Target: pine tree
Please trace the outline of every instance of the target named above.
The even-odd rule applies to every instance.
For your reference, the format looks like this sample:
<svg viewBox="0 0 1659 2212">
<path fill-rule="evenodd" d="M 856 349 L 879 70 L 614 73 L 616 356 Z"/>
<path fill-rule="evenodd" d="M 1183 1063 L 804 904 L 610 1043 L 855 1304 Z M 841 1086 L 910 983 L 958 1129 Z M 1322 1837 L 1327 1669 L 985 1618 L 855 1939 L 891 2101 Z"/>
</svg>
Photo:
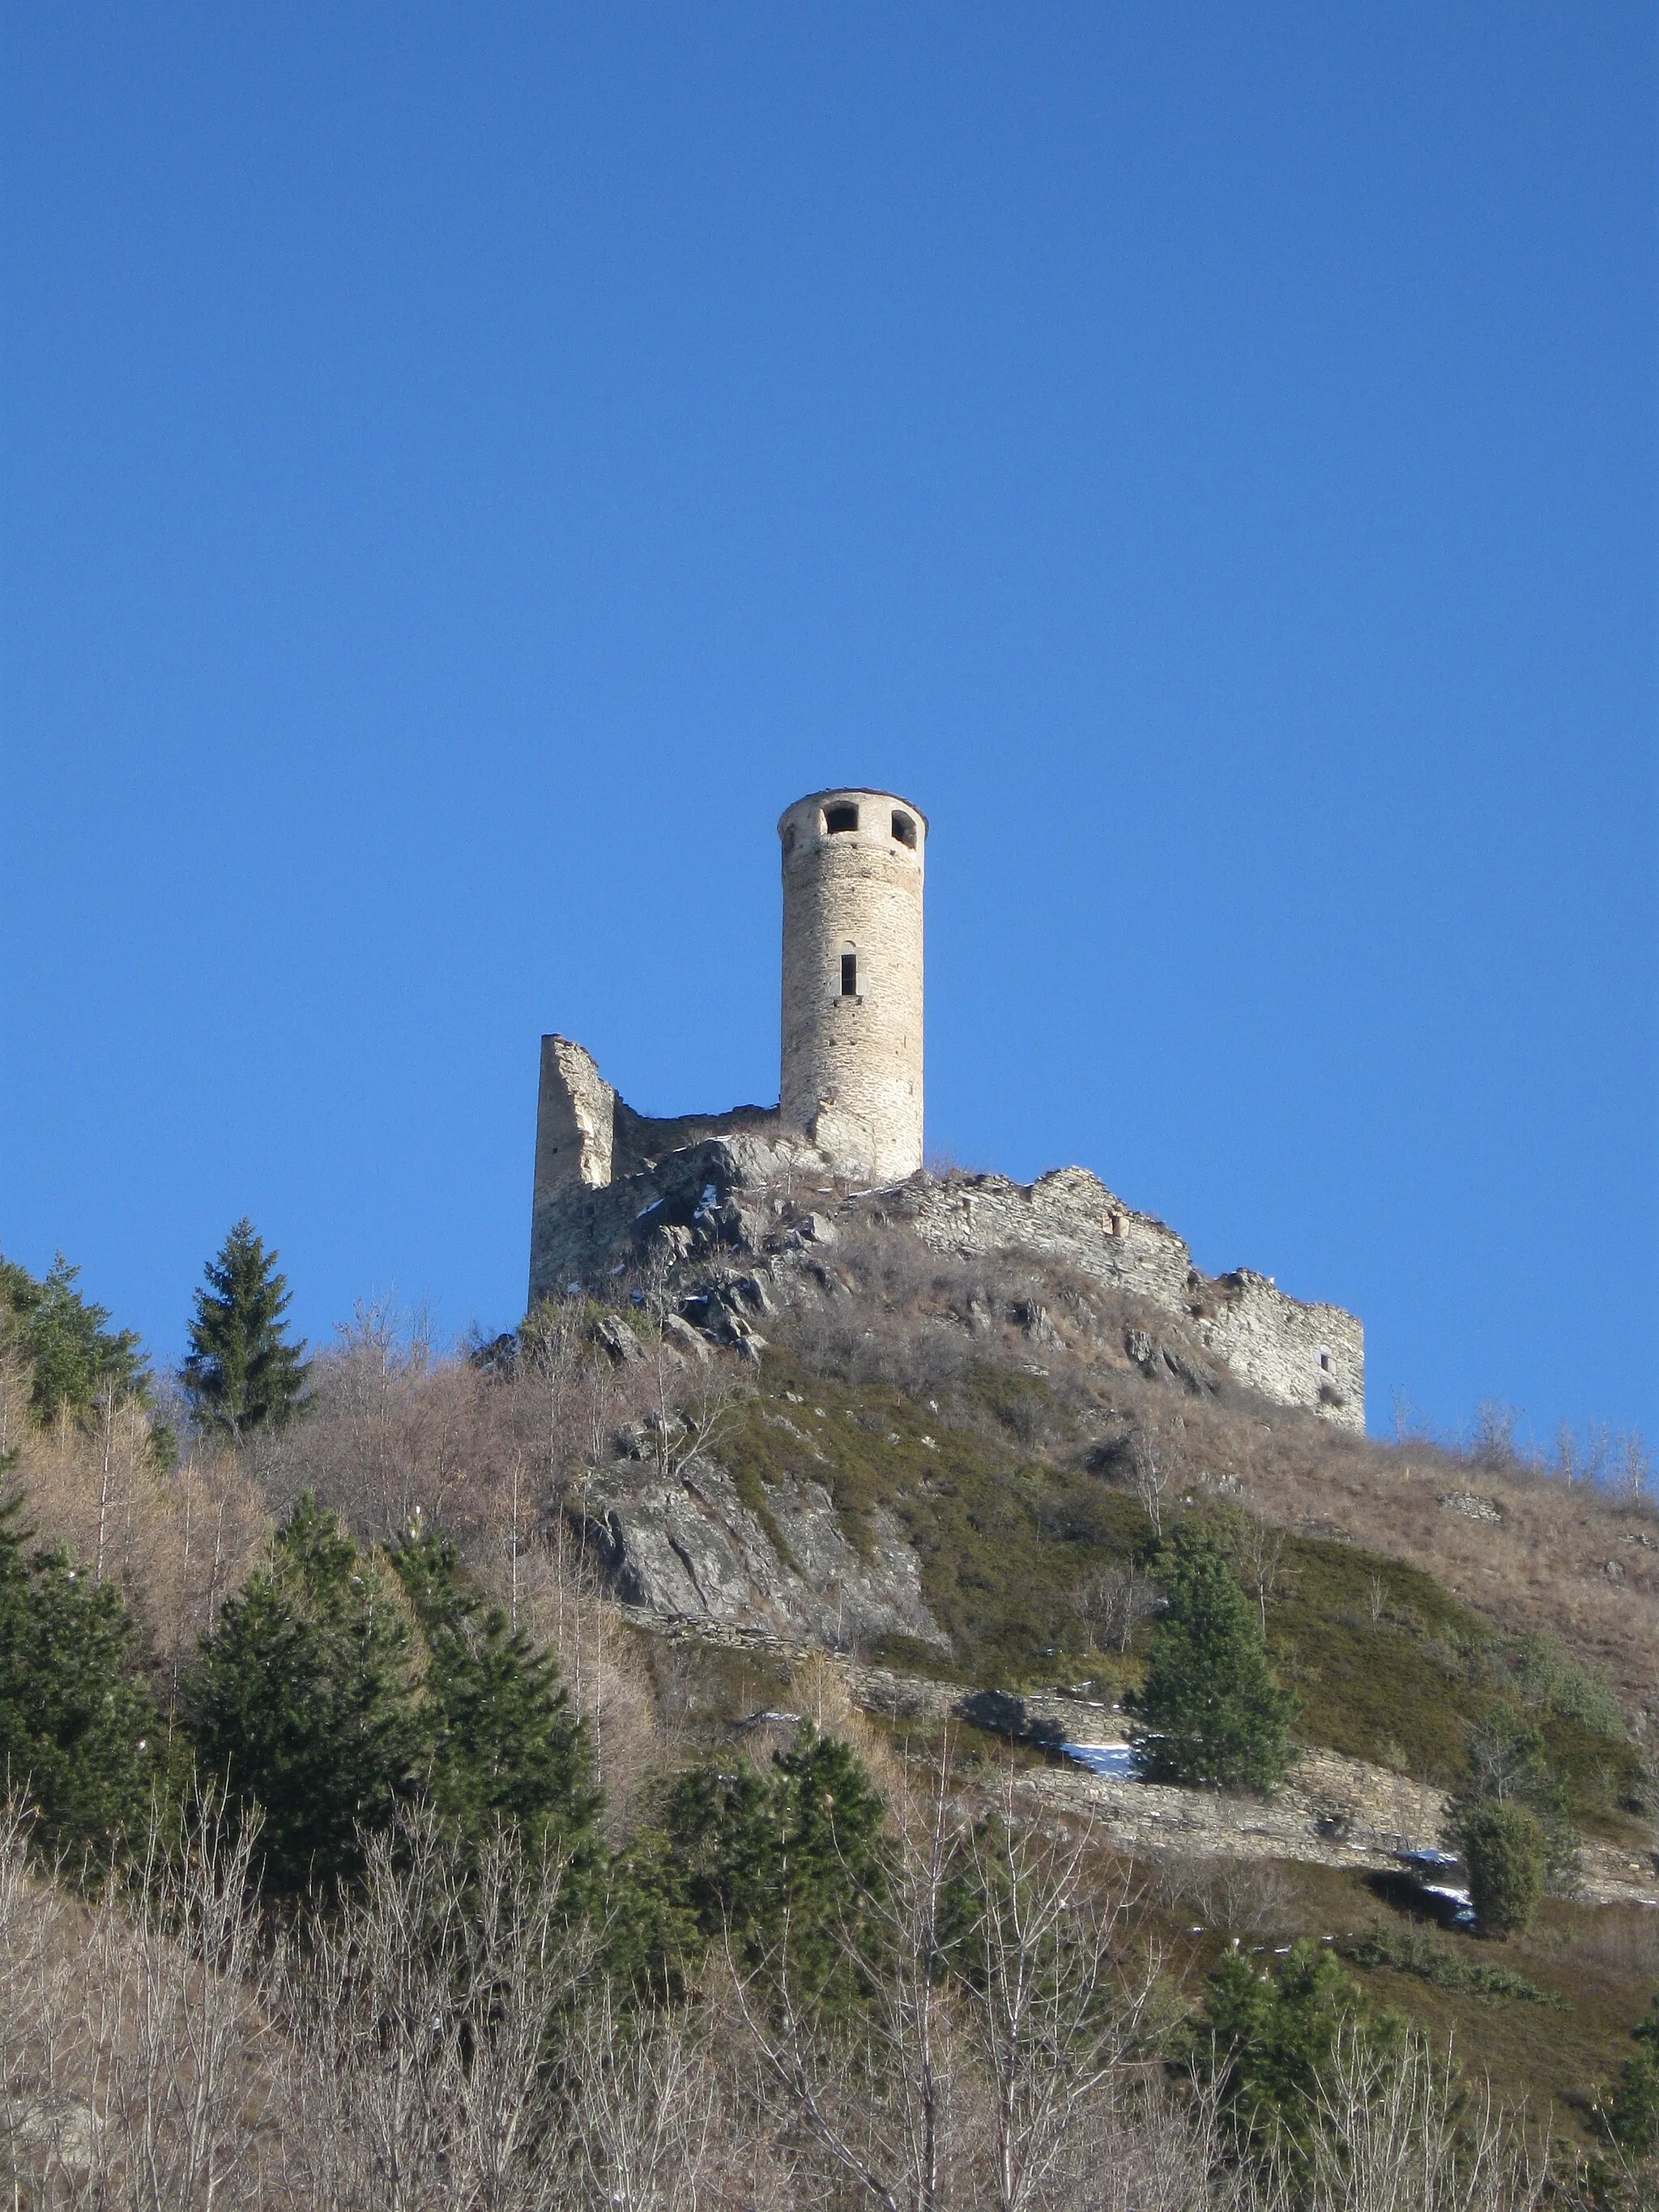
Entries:
<svg viewBox="0 0 1659 2212">
<path fill-rule="evenodd" d="M 238 1438 L 256 1426 L 282 1426 L 304 1408 L 310 1364 L 305 1358 L 305 1342 L 287 1342 L 284 1316 L 291 1299 L 283 1277 L 276 1268 L 276 1251 L 268 1252 L 246 1216 L 232 1228 L 218 1255 L 206 1265 L 206 1285 L 195 1292 L 195 1313 L 189 1327 L 191 1349 L 180 1369 L 185 1394 L 197 1420 Z"/>
<path fill-rule="evenodd" d="M 1629 2031 L 1638 2049 L 1626 2061 L 1617 2086 L 1598 2115 L 1602 2131 L 1611 2141 L 1639 2158 L 1659 2151 L 1659 1997 L 1657 1994 L 1639 2021 Z"/>
<path fill-rule="evenodd" d="M 848 1958 L 843 1930 L 860 1920 L 860 1899 L 880 1893 L 884 1879 L 884 1803 L 853 1749 L 804 1722 L 788 1750 L 775 1755 L 769 1777 L 742 1766 L 734 1775 L 699 1769 L 684 1777 L 670 1800 L 666 1825 L 679 1867 L 683 1899 L 706 1939 L 727 1932 L 751 1966 L 762 1966 L 787 1929 L 792 1971 L 799 1989 L 821 2002 L 842 2004 L 853 1996 L 856 1978 Z"/>
<path fill-rule="evenodd" d="M 550 1652 L 536 1650 L 499 1606 L 486 1604 L 461 1567 L 453 1543 L 435 1530 L 417 1528 L 390 1556 L 421 1628 L 428 1655 L 424 1684 L 431 1747 L 429 1787 L 435 1808 L 454 1832 L 471 1844 L 483 1842 L 502 1823 L 518 1827 L 528 1845 L 551 1839 L 579 1850 L 588 1837 L 598 1805 L 586 1743 Z"/>
<path fill-rule="evenodd" d="M 1446 1808 L 1446 1841 L 1467 1857 L 1467 1836 L 1476 1834 L 1489 1851 L 1498 1847 L 1488 1842 L 1484 1813 L 1492 1805 L 1521 1807 L 1533 1816 L 1541 1838 L 1543 1881 L 1559 1891 L 1571 1891 L 1578 1877 L 1581 1838 L 1568 1817 L 1568 1795 L 1562 1778 L 1550 1768 L 1543 1732 L 1507 1698 L 1499 1698 L 1466 1729 L 1464 1771 Z M 1510 1824 L 1504 1835 L 1522 1833 Z"/>
<path fill-rule="evenodd" d="M 17 1495 L 0 1504 L 0 1775 L 9 1790 L 27 1796 L 36 1810 L 35 1841 L 46 1851 L 108 1861 L 125 1837 L 142 1828 L 155 1790 L 166 1789 L 169 1766 L 160 1717 L 144 1687 L 126 1671 L 134 1626 L 112 1584 L 95 1585 L 61 1549 L 23 1554 L 29 1532 L 21 1526 L 22 1498 Z"/>
<path fill-rule="evenodd" d="M 1530 1923 L 1543 1884 L 1547 1845 L 1540 1820 L 1528 1807 L 1517 1800 L 1491 1797 L 1477 1801 L 1461 1815 L 1455 1833 L 1469 1875 L 1471 1901 L 1479 1933 L 1500 1938 L 1524 1929 Z"/>
<path fill-rule="evenodd" d="M 80 1272 L 58 1253 L 46 1279 L 36 1279 L 17 1263 L 0 1259 L 0 1304 L 19 1351 L 31 1364 L 31 1405 L 39 1419 L 50 1422 L 64 1407 L 73 1413 L 86 1413 L 106 1388 L 118 1396 L 145 1394 L 149 1378 L 138 1336 L 131 1330 L 108 1330 L 109 1310 L 84 1299 L 75 1286 Z"/>
<path fill-rule="evenodd" d="M 1154 1628 L 1144 1688 L 1128 1705 L 1143 1724 L 1133 1731 L 1139 1770 L 1148 1780 L 1243 1785 L 1265 1792 L 1276 1785 L 1291 1761 L 1288 1731 L 1299 1707 L 1297 1697 L 1277 1685 L 1267 1662 L 1260 1624 L 1220 1547 L 1206 1530 L 1178 1527 L 1159 1554 L 1156 1572 L 1168 1601 Z"/>
<path fill-rule="evenodd" d="M 289 1898 L 357 1875 L 362 1863 L 358 1831 L 386 1826 L 399 1802 L 416 1794 L 428 1764 L 429 1738 L 419 1702 L 419 1655 L 403 1592 L 380 1555 L 362 1553 L 332 1515 L 306 1493 L 274 1541 L 269 1563 L 226 1605 L 203 1653 L 191 1695 L 191 1728 L 202 1770 L 222 1779 L 234 1800 L 257 1802 L 264 1815 L 259 1845 L 267 1889 Z"/>
<path fill-rule="evenodd" d="M 1191 2057 L 1198 2069 L 1220 2069 L 1222 2107 L 1241 2142 L 1287 2160 L 1293 2172 L 1304 2170 L 1312 2134 L 1318 2122 L 1320 2084 L 1342 2041 L 1381 2059 L 1400 2048 L 1405 2024 L 1396 2013 L 1376 2010 L 1330 1953 L 1306 1936 L 1297 1942 L 1273 1973 L 1262 1972 L 1237 1950 L 1223 1959 L 1208 1981 L 1202 2015 L 1193 2026 Z"/>
</svg>

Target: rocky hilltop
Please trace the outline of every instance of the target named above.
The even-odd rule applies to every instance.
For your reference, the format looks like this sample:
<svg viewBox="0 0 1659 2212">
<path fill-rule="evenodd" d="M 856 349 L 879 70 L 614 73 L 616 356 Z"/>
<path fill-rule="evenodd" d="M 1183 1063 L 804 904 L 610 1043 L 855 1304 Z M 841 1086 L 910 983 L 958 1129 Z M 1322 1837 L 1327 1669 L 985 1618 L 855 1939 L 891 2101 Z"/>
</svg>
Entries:
<svg viewBox="0 0 1659 2212">
<path fill-rule="evenodd" d="M 1180 1322 L 1205 1357 L 1267 1399 L 1306 1408 L 1340 1427 L 1363 1432 L 1364 1419 L 1364 1330 L 1358 1318 L 1334 1305 L 1299 1302 L 1248 1267 L 1212 1278 L 1195 1267 L 1186 1242 L 1159 1219 L 1131 1208 L 1085 1168 L 1065 1168 L 1024 1185 L 995 1175 L 920 1172 L 879 1191 L 856 1189 L 809 1147 L 784 1139 L 766 1127 L 765 1109 L 738 1109 L 735 1127 L 684 1143 L 688 1122 L 651 1122 L 613 1105 L 605 1128 L 627 1127 L 625 1156 L 620 1138 L 584 1150 L 583 1171 L 545 1188 L 535 1208 L 531 1302 L 658 1267 L 672 1278 L 686 1318 L 726 1340 L 750 1329 L 780 1283 L 820 1269 L 820 1255 L 846 1224 L 899 1224 L 940 1254 L 1052 1260 Z M 653 1157 L 644 1150 L 641 1130 L 669 1137 L 672 1147 Z M 627 1171 L 611 1176 L 612 1160 L 626 1158 Z"/>
</svg>

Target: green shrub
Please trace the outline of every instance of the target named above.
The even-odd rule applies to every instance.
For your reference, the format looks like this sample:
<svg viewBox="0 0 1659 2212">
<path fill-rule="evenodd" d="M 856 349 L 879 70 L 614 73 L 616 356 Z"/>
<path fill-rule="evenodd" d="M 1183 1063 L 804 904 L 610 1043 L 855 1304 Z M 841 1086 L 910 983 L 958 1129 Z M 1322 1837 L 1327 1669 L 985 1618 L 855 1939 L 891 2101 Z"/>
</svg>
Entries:
<svg viewBox="0 0 1659 2212">
<path fill-rule="evenodd" d="M 1467 1866 L 1477 1928 L 1481 1934 L 1501 1938 L 1524 1929 L 1529 1923 L 1543 1887 L 1547 1842 L 1541 1824 L 1529 1808 L 1514 1800 L 1487 1799 L 1475 1802 L 1462 1814 L 1455 1837 Z"/>
<path fill-rule="evenodd" d="M 1358 1935 L 1339 1938 L 1335 1947 L 1340 1955 L 1358 1965 L 1411 1974 L 1436 1987 L 1494 2000 L 1508 1999 L 1560 2008 L 1560 1996 L 1517 1972 L 1462 1958 L 1426 1929 L 1410 1923 L 1400 1929 L 1376 1920 Z"/>
<path fill-rule="evenodd" d="M 1524 1636 L 1514 1653 L 1514 1672 L 1524 1697 L 1596 1735 L 1620 1742 L 1626 1737 L 1625 1717 L 1609 1683 L 1601 1671 L 1569 1658 L 1550 1638 L 1539 1632 Z"/>
</svg>

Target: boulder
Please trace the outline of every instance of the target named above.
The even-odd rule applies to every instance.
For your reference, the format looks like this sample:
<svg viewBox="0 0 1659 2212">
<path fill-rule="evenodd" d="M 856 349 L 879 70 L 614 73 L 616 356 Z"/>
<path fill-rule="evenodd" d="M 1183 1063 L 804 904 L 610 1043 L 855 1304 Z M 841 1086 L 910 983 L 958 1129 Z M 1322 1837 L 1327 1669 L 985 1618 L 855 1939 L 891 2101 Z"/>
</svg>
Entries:
<svg viewBox="0 0 1659 2212">
<path fill-rule="evenodd" d="M 646 1355 L 635 1333 L 620 1316 L 607 1313 L 596 1323 L 593 1333 L 595 1340 L 618 1364 L 642 1362 Z"/>
</svg>

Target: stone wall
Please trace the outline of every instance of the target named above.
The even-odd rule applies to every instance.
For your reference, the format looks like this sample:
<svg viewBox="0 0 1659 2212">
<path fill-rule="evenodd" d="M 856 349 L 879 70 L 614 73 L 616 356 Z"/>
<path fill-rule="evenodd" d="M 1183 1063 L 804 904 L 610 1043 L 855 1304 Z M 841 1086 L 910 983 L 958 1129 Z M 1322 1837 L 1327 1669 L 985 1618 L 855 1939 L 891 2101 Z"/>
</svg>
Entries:
<svg viewBox="0 0 1659 2212">
<path fill-rule="evenodd" d="M 1127 1206 L 1086 1170 L 1074 1167 L 1055 1171 L 1027 1186 L 995 1176 L 915 1178 L 892 1194 L 888 1209 L 935 1249 L 964 1252 L 1029 1251 L 1065 1261 L 1080 1272 L 1146 1298 L 1194 1324 L 1204 1345 L 1242 1382 L 1278 1401 L 1305 1407 L 1347 1428 L 1363 1431 L 1364 1422 L 1364 1331 L 1358 1318 L 1334 1305 L 1303 1304 L 1279 1290 L 1271 1279 L 1246 1268 L 1213 1279 L 1194 1268 L 1186 1242 L 1164 1224 Z"/>
<path fill-rule="evenodd" d="M 605 1186 L 611 1181 L 616 1094 L 612 1086 L 601 1077 L 591 1055 L 580 1045 L 556 1034 L 543 1037 L 538 1094 L 534 1182 L 536 1200 L 558 1183 L 574 1181 L 587 1186 Z"/>
<path fill-rule="evenodd" d="M 1200 1278 L 1194 1304 L 1202 1340 L 1240 1379 L 1273 1400 L 1310 1406 L 1342 1426 L 1363 1431 L 1364 1425 L 1364 1359 L 1363 1324 L 1355 1316 L 1329 1304 L 1303 1304 L 1281 1292 L 1269 1279 L 1242 1268 L 1217 1279 Z"/>
<path fill-rule="evenodd" d="M 555 1033 L 543 1038 L 533 1186 L 529 1303 L 564 1290 L 569 1279 L 603 1272 L 599 1261 L 641 1200 L 629 1192 L 635 1178 L 648 1174 L 659 1159 L 688 1159 L 691 1150 L 731 1133 L 764 1138 L 778 1130 L 778 1109 L 744 1105 L 722 1114 L 666 1117 L 642 1116 L 626 1104 L 583 1047 Z M 620 1190 L 614 1203 L 594 1195 Z M 678 1188 L 672 1170 L 667 1182 Z"/>
</svg>

